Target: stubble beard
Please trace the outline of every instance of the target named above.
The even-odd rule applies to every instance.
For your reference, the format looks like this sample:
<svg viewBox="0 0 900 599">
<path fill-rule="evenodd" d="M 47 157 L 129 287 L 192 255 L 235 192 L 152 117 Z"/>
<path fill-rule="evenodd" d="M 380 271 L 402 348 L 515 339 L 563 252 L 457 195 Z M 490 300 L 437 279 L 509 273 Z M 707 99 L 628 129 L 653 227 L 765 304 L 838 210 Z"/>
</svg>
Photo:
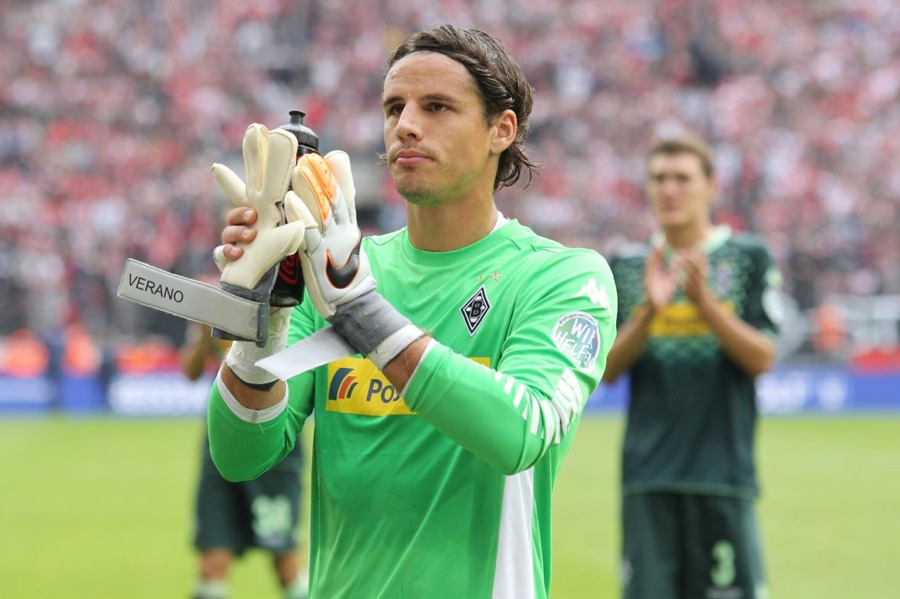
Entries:
<svg viewBox="0 0 900 599">
<path fill-rule="evenodd" d="M 419 182 L 404 182 L 395 180 L 395 185 L 401 197 L 408 203 L 419 206 L 428 206 L 436 204 L 440 202 L 438 191 L 435 187 L 430 185 Z"/>
<path fill-rule="evenodd" d="M 420 206 L 427 206 L 437 204 L 438 202 L 435 197 L 434 194 L 422 189 L 416 189 L 414 190 L 401 190 L 400 194 L 407 203 Z"/>
</svg>

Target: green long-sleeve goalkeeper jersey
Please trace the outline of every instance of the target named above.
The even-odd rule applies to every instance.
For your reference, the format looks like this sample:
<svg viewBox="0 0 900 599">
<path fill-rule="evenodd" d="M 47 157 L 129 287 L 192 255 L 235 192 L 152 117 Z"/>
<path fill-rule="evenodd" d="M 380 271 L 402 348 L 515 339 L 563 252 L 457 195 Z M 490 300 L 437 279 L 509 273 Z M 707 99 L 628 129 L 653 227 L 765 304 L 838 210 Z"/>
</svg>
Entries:
<svg viewBox="0 0 900 599">
<path fill-rule="evenodd" d="M 228 478 L 251 478 L 288 452 L 307 416 L 315 413 L 311 513 L 311 597 L 329 599 L 526 599 L 547 597 L 550 584 L 551 494 L 560 464 L 572 441 L 586 400 L 599 382 L 615 332 L 617 295 L 607 262 L 594 251 L 564 248 L 512 220 L 475 244 L 456 251 L 437 253 L 416 250 L 404 230 L 363 241 L 379 290 L 393 306 L 436 340 L 417 368 L 402 396 L 372 363 L 357 356 L 339 360 L 289 380 L 289 408 L 270 422 L 251 424 L 237 418 L 222 400 L 220 383 L 213 387 L 209 416 L 211 442 L 216 463 Z M 327 325 L 306 300 L 293 314 L 291 343 Z"/>
</svg>

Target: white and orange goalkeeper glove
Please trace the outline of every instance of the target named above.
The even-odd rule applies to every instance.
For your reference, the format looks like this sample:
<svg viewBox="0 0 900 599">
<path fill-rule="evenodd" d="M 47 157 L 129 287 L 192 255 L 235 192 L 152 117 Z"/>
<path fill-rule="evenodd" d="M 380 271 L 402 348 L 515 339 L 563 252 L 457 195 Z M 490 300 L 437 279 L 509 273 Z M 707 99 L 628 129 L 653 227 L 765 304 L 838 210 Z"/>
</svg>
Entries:
<svg viewBox="0 0 900 599">
<path fill-rule="evenodd" d="M 292 190 L 287 195 L 286 204 L 300 211 L 297 219 L 308 223 L 300 254 L 305 284 L 316 309 L 354 349 L 370 359 L 381 369 L 423 333 L 376 292 L 376 282 L 370 271 L 367 257 L 361 246 L 361 233 L 357 223 L 355 205 L 355 189 L 348 155 L 340 151 L 332 151 L 324 158 L 316 154 L 303 155 L 292 172 Z"/>
<path fill-rule="evenodd" d="M 315 154 L 302 157 L 292 172 L 292 191 L 287 193 L 290 210 L 300 209 L 297 219 L 308 223 L 301 254 L 301 263 L 310 296 L 318 312 L 329 321 L 339 306 L 375 289 L 376 283 L 370 272 L 367 257 L 361 249 L 361 232 L 357 224 L 355 206 L 355 187 L 352 177 L 349 158 L 345 152 L 333 151 L 324 158 Z"/>
</svg>

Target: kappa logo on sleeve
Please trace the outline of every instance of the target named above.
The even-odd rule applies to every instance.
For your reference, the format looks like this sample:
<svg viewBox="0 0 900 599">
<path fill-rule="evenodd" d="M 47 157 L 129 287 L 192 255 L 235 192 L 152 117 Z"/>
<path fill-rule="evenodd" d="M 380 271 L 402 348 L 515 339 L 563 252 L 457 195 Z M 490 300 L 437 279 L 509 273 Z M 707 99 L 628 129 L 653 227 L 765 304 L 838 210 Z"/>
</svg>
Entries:
<svg viewBox="0 0 900 599">
<path fill-rule="evenodd" d="M 610 308 L 610 302 L 607 290 L 605 285 L 599 286 L 595 278 L 590 276 L 587 283 L 572 297 L 587 297 L 590 302 L 603 308 Z"/>
<path fill-rule="evenodd" d="M 598 323 L 592 316 L 583 312 L 574 312 L 562 316 L 555 324 L 552 333 L 553 340 L 557 348 L 570 359 L 581 371 L 588 371 L 592 370 L 600 353 L 601 345 Z"/>
</svg>

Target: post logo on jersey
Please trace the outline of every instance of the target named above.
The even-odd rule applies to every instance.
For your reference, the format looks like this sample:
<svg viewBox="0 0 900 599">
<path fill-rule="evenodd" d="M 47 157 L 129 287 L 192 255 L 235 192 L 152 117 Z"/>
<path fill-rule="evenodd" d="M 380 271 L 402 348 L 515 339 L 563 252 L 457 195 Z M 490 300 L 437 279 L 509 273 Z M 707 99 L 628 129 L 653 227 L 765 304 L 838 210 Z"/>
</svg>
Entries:
<svg viewBox="0 0 900 599">
<path fill-rule="evenodd" d="M 552 333 L 553 340 L 557 348 L 570 359 L 581 371 L 588 371 L 592 370 L 600 353 L 601 345 L 598 323 L 592 316 L 583 312 L 574 312 L 562 316 L 554 326 Z"/>
<path fill-rule="evenodd" d="M 352 368 L 341 367 L 337 369 L 333 377 L 329 376 L 330 380 L 328 396 L 328 400 L 336 400 L 340 398 L 346 398 L 351 396 L 354 392 L 357 386 L 357 378 Z"/>
<path fill-rule="evenodd" d="M 415 414 L 405 403 L 397 390 L 371 361 L 362 358 L 348 357 L 329 363 L 328 368 L 328 390 L 326 410 L 340 413 L 376 416 L 401 415 L 410 415 Z"/>
<path fill-rule="evenodd" d="M 414 411 L 409 408 L 397 390 L 371 361 L 363 358 L 348 357 L 328 363 L 328 391 L 326 403 L 326 411 L 350 414 L 376 416 L 392 416 L 415 415 Z M 486 357 L 470 357 L 471 360 L 490 368 L 492 359 Z"/>
<path fill-rule="evenodd" d="M 484 319 L 491 306 L 486 294 L 484 286 L 481 286 L 477 292 L 460 308 L 465 323 L 470 335 L 473 335 Z"/>
</svg>

